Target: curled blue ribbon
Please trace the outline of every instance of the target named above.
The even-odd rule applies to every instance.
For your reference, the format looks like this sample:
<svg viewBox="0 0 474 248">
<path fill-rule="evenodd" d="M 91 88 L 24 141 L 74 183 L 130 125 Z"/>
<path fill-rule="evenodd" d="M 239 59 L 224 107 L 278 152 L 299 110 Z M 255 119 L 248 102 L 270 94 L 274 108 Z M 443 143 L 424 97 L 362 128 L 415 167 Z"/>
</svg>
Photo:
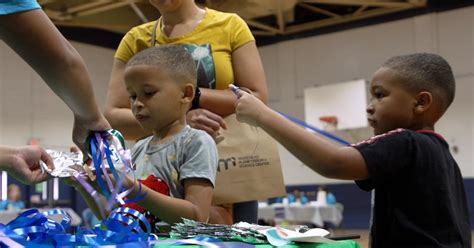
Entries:
<svg viewBox="0 0 474 248">
<path fill-rule="evenodd" d="M 71 218 L 64 209 L 52 209 L 41 213 L 36 209 L 31 209 L 23 212 L 16 218 L 6 225 L 0 224 L 0 248 L 4 244 L 10 247 L 46 247 L 59 246 L 64 247 L 87 246 L 119 246 L 148 247 L 151 241 L 157 239 L 151 232 L 152 228 L 144 215 L 134 209 L 126 208 L 118 208 L 110 212 L 108 217 L 104 219 L 92 229 L 77 228 L 75 234 L 69 234 Z M 124 144 L 114 136 L 111 144 L 107 140 L 108 136 L 114 133 L 110 131 L 100 133 L 93 133 L 88 140 L 88 146 L 95 168 L 96 177 L 100 192 L 107 198 L 109 203 L 105 207 L 106 211 L 110 210 L 114 201 L 125 203 L 124 198 L 132 191 L 123 189 L 123 181 L 127 172 L 123 171 L 118 174 L 112 159 L 113 156 L 123 164 L 127 171 L 131 170 L 129 154 L 124 148 Z M 86 172 L 78 172 L 73 175 L 83 187 L 93 196 L 97 193 L 89 183 L 82 178 Z M 107 161 L 117 186 L 113 186 L 103 160 Z M 63 217 L 58 223 L 48 217 L 52 215 L 63 215 Z M 139 193 L 133 200 L 139 200 L 145 196 Z M 116 147 L 113 151 L 112 145 Z"/>
<path fill-rule="evenodd" d="M 101 223 L 92 229 L 77 228 L 75 235 L 66 232 L 70 226 L 71 218 L 65 210 L 57 209 L 53 209 L 40 213 L 37 209 L 33 209 L 22 212 L 19 216 L 5 225 L 0 224 L 0 242 L 11 247 L 55 247 L 59 246 L 64 247 L 84 246 L 121 245 L 134 246 L 138 244 L 149 244 L 150 241 L 156 240 L 156 236 L 150 234 L 151 228 L 144 215 L 137 211 L 127 208 L 118 208 L 112 212 L 110 216 L 102 221 Z M 62 221 L 58 222 L 48 218 L 50 215 L 63 215 Z M 140 225 L 140 222 L 146 225 L 145 231 Z"/>
<path fill-rule="evenodd" d="M 96 178 L 98 184 L 101 192 L 105 197 L 109 197 L 110 195 L 106 187 L 102 178 L 102 172 L 100 167 L 102 164 L 102 158 L 100 150 L 98 146 L 99 146 L 98 140 L 96 139 L 95 135 L 92 135 L 90 142 L 92 160 L 95 168 Z"/>
<path fill-rule="evenodd" d="M 113 204 L 117 202 L 120 204 L 124 204 L 130 202 L 136 202 L 142 199 L 145 195 L 141 194 L 141 184 L 139 181 L 139 190 L 137 196 L 131 199 L 124 198 L 132 191 L 132 188 L 128 189 L 123 189 L 123 180 L 128 172 L 132 171 L 131 166 L 129 150 L 125 150 L 123 139 L 118 131 L 114 130 L 109 130 L 105 132 L 96 132 L 91 134 L 88 139 L 88 149 L 94 165 L 99 192 L 107 199 L 107 204 L 103 206 L 105 211 L 110 211 Z M 79 178 L 82 174 L 74 175 L 78 180 L 91 195 L 95 195 L 96 191 L 91 189 L 86 181 Z M 115 166 L 114 162 L 119 162 L 123 164 L 123 170 L 121 170 L 119 174 Z M 108 167 L 115 181 L 115 188 L 106 167 L 104 160 L 109 165 Z M 133 176 L 134 183 L 137 181 L 135 176 Z"/>
</svg>

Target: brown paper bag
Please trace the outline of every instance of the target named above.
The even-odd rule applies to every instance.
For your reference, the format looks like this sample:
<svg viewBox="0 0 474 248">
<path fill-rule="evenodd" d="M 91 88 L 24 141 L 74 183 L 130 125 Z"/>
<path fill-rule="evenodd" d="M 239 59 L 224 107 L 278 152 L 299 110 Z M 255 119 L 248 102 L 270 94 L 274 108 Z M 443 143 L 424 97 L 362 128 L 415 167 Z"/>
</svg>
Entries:
<svg viewBox="0 0 474 248">
<path fill-rule="evenodd" d="M 216 138 L 219 157 L 219 162 L 218 169 L 213 197 L 213 204 L 237 203 L 245 201 L 265 199 L 272 197 L 282 196 L 286 194 L 283 178 L 280 159 L 276 141 L 267 134 L 263 129 L 251 126 L 237 121 L 235 113 L 225 118 L 228 128 L 227 130 L 221 130 L 221 137 Z"/>
</svg>

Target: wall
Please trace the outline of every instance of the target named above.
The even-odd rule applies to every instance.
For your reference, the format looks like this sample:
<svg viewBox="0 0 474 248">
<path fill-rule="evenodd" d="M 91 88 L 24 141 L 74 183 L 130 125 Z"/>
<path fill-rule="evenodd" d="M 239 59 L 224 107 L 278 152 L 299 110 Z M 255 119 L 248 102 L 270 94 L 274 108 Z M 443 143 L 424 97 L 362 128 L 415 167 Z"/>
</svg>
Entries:
<svg viewBox="0 0 474 248">
<path fill-rule="evenodd" d="M 270 106 L 276 110 L 304 119 L 303 89 L 309 87 L 358 79 L 370 79 L 372 74 L 384 60 L 392 56 L 416 52 L 429 52 L 438 53 L 446 58 L 453 68 L 457 83 L 456 100 L 438 124 L 437 129 L 453 146 L 457 146 L 458 150 L 454 155 L 465 177 L 474 177 L 474 168 L 472 164 L 474 151 L 473 142 L 474 119 L 472 98 L 474 91 L 474 6 L 445 12 L 429 14 L 401 20 L 334 33 L 302 39 L 287 41 L 259 48 L 267 76 L 270 98 Z M 340 181 L 323 178 L 310 170 L 285 150 L 280 148 L 286 184 L 291 185 L 299 184 L 340 183 Z M 370 135 L 370 129 L 360 129 L 351 136 L 364 137 Z"/>
</svg>

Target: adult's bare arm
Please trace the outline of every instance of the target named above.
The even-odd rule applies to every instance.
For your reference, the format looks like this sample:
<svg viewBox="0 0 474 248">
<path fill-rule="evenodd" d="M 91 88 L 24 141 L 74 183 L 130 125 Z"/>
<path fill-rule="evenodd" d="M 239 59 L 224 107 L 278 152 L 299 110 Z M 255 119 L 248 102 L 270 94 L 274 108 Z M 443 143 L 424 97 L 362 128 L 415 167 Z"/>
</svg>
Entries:
<svg viewBox="0 0 474 248">
<path fill-rule="evenodd" d="M 64 101 L 74 114 L 74 119 L 73 140 L 84 153 L 85 150 L 84 143 L 90 131 L 102 131 L 111 127 L 101 113 L 96 102 L 90 77 L 84 62 L 79 54 L 74 48 L 62 35 L 41 9 L 27 11 L 13 14 L 0 16 L 0 38 L 34 69 L 55 93 Z"/>
</svg>

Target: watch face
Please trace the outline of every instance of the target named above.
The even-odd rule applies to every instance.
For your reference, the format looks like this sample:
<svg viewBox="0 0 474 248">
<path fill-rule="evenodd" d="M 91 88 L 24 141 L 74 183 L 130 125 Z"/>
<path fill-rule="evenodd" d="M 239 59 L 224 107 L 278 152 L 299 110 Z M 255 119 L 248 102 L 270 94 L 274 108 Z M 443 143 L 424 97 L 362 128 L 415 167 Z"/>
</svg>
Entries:
<svg viewBox="0 0 474 248">
<path fill-rule="evenodd" d="M 191 109 L 195 109 L 199 108 L 199 102 L 201 94 L 199 87 L 200 86 L 196 86 L 195 94 L 193 99 Z"/>
</svg>

